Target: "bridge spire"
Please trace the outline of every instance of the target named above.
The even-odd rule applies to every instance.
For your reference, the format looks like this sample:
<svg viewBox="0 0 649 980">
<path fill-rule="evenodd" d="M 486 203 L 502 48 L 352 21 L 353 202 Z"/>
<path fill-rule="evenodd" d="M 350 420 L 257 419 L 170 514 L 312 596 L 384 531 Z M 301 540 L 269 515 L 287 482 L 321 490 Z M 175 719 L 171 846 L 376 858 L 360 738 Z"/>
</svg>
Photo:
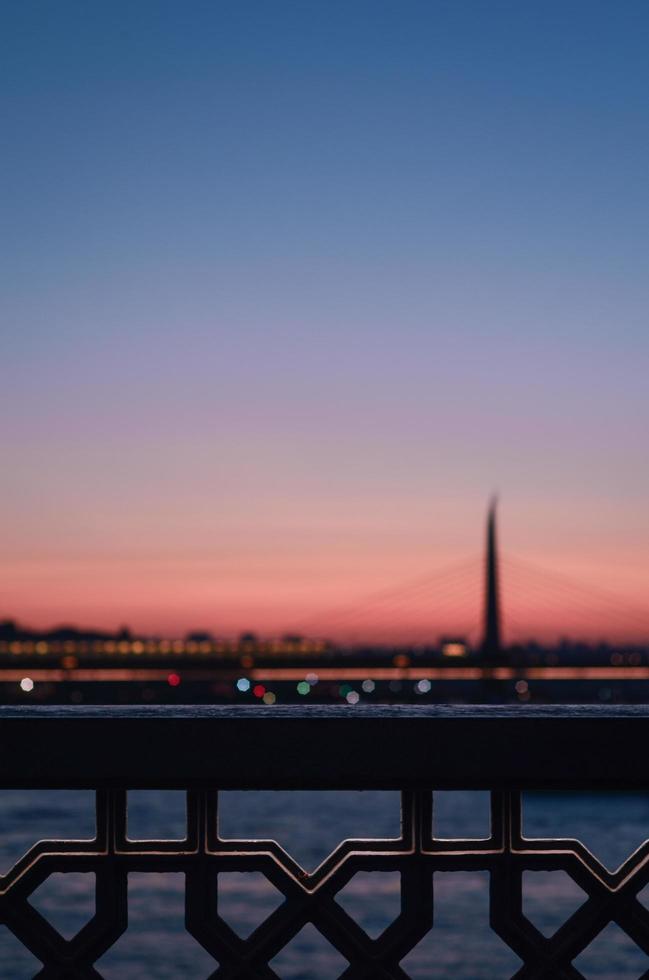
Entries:
<svg viewBox="0 0 649 980">
<path fill-rule="evenodd" d="M 490 503 L 487 520 L 485 580 L 484 634 L 482 646 L 483 657 L 490 659 L 498 659 L 502 654 L 501 641 L 501 630 L 498 557 L 496 529 L 496 518 L 497 498 L 493 497 Z"/>
</svg>

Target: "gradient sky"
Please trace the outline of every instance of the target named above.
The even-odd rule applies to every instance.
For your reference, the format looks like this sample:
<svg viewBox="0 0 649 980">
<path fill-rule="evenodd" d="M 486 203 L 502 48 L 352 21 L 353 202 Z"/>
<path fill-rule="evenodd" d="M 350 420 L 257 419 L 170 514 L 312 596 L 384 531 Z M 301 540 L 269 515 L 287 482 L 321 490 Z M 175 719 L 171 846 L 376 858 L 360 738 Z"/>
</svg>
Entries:
<svg viewBox="0 0 649 980">
<path fill-rule="evenodd" d="M 260 0 L 61 2 L 7 0 L 0 10 L 2 352 L 0 358 L 2 472 L 0 612 L 40 626 L 65 621 L 174 633 L 201 626 L 224 634 L 246 627 L 269 633 L 313 621 L 374 591 L 480 554 L 486 498 L 500 491 L 502 548 L 528 562 L 617 593 L 646 610 L 649 591 L 649 455 L 647 451 L 649 352 L 649 5 L 643 0 L 472 0 Z M 396 610 L 390 626 L 421 637 L 478 618 L 477 593 L 449 618 L 429 597 Z M 614 621 L 574 625 L 569 601 L 549 619 L 522 597 L 515 612 L 522 627 L 614 632 Z M 348 630 L 372 633 L 368 619 Z"/>
</svg>

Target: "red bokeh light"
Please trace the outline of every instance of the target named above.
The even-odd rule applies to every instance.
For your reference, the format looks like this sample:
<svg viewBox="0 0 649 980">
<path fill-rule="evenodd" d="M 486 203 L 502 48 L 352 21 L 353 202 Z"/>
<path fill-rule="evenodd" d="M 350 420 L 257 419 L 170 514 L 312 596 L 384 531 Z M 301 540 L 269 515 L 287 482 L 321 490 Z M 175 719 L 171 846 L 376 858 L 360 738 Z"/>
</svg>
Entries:
<svg viewBox="0 0 649 980">
<path fill-rule="evenodd" d="M 176 673 L 169 673 L 167 680 L 169 685 L 173 687 L 179 686 L 181 682 L 180 676 Z"/>
<path fill-rule="evenodd" d="M 265 686 L 258 684 L 253 688 L 253 692 L 254 696 L 258 698 L 262 698 L 266 692 Z"/>
</svg>

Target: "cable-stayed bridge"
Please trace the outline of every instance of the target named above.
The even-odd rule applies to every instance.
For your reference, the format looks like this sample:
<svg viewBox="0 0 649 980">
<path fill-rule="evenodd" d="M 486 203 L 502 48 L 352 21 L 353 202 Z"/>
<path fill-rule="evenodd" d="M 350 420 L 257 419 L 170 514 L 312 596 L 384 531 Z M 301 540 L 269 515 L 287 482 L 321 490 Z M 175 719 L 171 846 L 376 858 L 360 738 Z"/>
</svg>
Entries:
<svg viewBox="0 0 649 980">
<path fill-rule="evenodd" d="M 493 501 L 488 512 L 485 551 L 366 596 L 346 606 L 325 610 L 301 622 L 298 630 L 310 637 L 336 638 L 350 643 L 368 641 L 387 644 L 434 643 L 443 635 L 461 637 L 469 647 L 489 660 L 504 660 L 508 648 L 533 643 L 552 644 L 562 641 L 596 643 L 601 642 L 649 645 L 649 605 L 631 601 L 611 591 L 587 584 L 574 577 L 509 554 L 498 548 L 496 532 L 496 505 Z"/>
</svg>

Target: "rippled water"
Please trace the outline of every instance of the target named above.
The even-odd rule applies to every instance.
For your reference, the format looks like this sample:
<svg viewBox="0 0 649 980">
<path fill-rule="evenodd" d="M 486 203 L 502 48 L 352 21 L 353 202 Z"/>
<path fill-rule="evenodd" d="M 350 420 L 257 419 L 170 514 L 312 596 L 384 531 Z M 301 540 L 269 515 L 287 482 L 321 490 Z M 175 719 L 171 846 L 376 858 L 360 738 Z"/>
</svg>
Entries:
<svg viewBox="0 0 649 980">
<path fill-rule="evenodd" d="M 390 837 L 399 835 L 399 797 L 393 793 L 231 792 L 220 795 L 220 830 L 224 837 L 271 837 L 278 840 L 306 870 L 313 870 L 344 837 Z M 217 964 L 184 930 L 184 880 L 183 875 L 138 873 L 129 876 L 129 929 L 96 965 L 105 980 L 165 980 L 208 977 Z M 521 963 L 488 926 L 488 874 L 451 872 L 435 874 L 435 926 L 401 964 L 413 980 L 454 976 L 454 980 L 497 980 L 511 977 Z M 524 826 L 527 836 L 577 836 L 612 869 L 649 836 L 649 794 L 568 794 L 527 794 L 524 807 Z M 35 841 L 44 837 L 91 837 L 94 832 L 94 794 L 78 791 L 7 791 L 0 793 L 0 865 L 4 872 Z M 218 875 L 219 912 L 241 936 L 249 935 L 283 899 L 262 874 L 233 872 Z M 378 936 L 399 911 L 400 884 L 397 872 L 357 873 L 337 898 L 370 936 Z M 92 874 L 53 874 L 30 899 L 64 936 L 74 936 L 93 912 L 94 879 Z M 544 934 L 551 935 L 584 899 L 584 895 L 564 872 L 527 872 L 524 879 L 525 912 Z M 313 926 L 306 926 L 271 964 L 278 975 L 287 980 L 334 980 L 348 965 Z M 609 926 L 575 963 L 586 977 L 614 980 L 639 977 L 649 966 L 649 960 L 617 926 Z M 184 793 L 139 792 L 129 794 L 129 836 L 136 839 L 183 837 Z M 435 834 L 439 837 L 486 837 L 489 824 L 487 793 L 436 793 Z M 40 965 L 5 927 L 0 927 L 0 977 L 19 980 L 36 975 Z"/>
</svg>

